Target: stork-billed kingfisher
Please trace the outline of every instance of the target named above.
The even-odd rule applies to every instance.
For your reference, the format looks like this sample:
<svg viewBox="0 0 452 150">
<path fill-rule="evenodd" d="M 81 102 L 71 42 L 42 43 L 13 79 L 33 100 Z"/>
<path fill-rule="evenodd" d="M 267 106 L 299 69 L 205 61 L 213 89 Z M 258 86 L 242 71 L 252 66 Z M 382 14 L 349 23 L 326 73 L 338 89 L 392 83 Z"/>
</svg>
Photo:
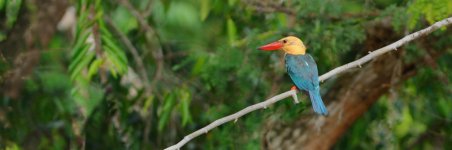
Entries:
<svg viewBox="0 0 452 150">
<path fill-rule="evenodd" d="M 285 64 L 287 71 L 289 75 L 296 87 L 292 87 L 292 90 L 300 89 L 308 92 L 315 112 L 321 115 L 327 115 L 328 112 L 322 100 L 320 93 L 319 80 L 317 66 L 312 56 L 306 53 L 306 48 L 302 41 L 298 38 L 293 36 L 288 36 L 277 41 L 260 47 L 259 49 L 268 51 L 273 50 L 281 50 L 285 51 Z"/>
</svg>

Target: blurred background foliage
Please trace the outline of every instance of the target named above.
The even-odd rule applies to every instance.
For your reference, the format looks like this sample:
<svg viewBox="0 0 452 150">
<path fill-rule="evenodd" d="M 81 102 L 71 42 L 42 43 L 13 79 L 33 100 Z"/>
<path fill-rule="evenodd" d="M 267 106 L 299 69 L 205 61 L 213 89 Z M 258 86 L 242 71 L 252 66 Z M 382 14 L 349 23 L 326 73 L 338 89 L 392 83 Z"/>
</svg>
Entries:
<svg viewBox="0 0 452 150">
<path fill-rule="evenodd" d="M 292 85 L 283 66 L 282 53 L 268 53 L 255 50 L 259 46 L 287 35 L 295 35 L 301 37 L 318 63 L 320 74 L 363 56 L 357 50 L 361 49 L 366 38 L 366 28 L 373 22 L 389 19 L 391 25 L 398 34 L 405 35 L 452 15 L 452 0 L 368 0 L 364 1 L 342 0 L 287 0 L 279 1 L 263 0 L 119 0 L 107 1 L 97 0 L 70 1 L 75 18 L 69 28 L 61 30 L 54 35 L 47 48 L 41 51 L 40 61 L 26 80 L 18 98 L 3 96 L 0 105 L 0 149 L 63 149 L 84 147 L 88 149 L 161 149 L 175 143 L 189 133 L 217 119 L 289 89 Z M 384 96 L 361 118 L 351 127 L 336 145 L 335 149 L 413 149 L 451 148 L 452 86 L 449 82 L 451 78 L 451 30 L 445 28 L 430 35 L 437 40 L 429 45 L 434 51 L 446 51 L 436 61 L 436 68 L 426 67 L 419 70 L 416 76 L 391 89 L 390 93 Z M 279 118 L 283 121 L 290 121 L 297 118 L 302 112 L 310 110 L 310 104 L 303 103 L 295 105 L 288 100 L 276 104 L 269 109 L 258 111 L 239 119 L 236 123 L 228 123 L 188 143 L 184 149 L 261 149 L 261 132 L 267 118 Z M 34 8 L 26 4 L 27 0 L 0 0 L 0 10 L 6 21 L 1 23 L 0 41 L 6 40 L 8 31 L 15 26 L 20 7 Z M 425 46 L 418 44 L 408 44 L 404 61 L 409 62 L 425 54 Z M 2 60 L 0 68 L 2 74 L 11 69 L 11 64 Z M 335 82 L 325 82 L 322 86 L 325 92 Z"/>
</svg>

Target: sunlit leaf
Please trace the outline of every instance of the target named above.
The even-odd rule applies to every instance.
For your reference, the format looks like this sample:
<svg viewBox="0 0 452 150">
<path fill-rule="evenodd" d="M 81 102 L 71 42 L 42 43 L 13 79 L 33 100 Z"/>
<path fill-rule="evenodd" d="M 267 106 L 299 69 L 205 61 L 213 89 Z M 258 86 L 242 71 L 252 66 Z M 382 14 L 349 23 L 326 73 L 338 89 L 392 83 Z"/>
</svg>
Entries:
<svg viewBox="0 0 452 150">
<path fill-rule="evenodd" d="M 87 45 L 88 45 L 87 42 L 88 37 L 91 35 L 93 35 L 89 33 L 91 32 L 81 32 L 79 37 L 76 38 L 76 42 L 73 47 L 73 50 L 71 52 L 71 56 L 75 58 L 79 56 L 81 51 L 79 50 L 81 49 Z M 89 45 L 91 45 L 90 43 Z"/>
<path fill-rule="evenodd" d="M 71 79 L 73 79 L 77 76 L 78 76 L 82 69 L 85 68 L 94 57 L 96 55 L 93 53 L 86 52 L 90 49 L 89 44 L 82 49 L 82 50 L 81 54 L 76 58 L 73 61 L 69 67 L 69 68 L 71 75 Z M 85 53 L 84 55 L 82 54 Z"/>
<path fill-rule="evenodd" d="M 148 97 L 147 97 L 143 106 L 141 109 L 141 113 L 142 115 L 147 117 L 148 116 L 143 114 L 148 114 L 148 111 L 150 107 L 152 107 L 153 102 L 155 97 L 154 96 L 150 96 Z"/>
<path fill-rule="evenodd" d="M 452 15 L 452 1 L 448 0 L 437 0 L 433 1 L 427 0 L 414 0 L 409 6 L 407 12 L 411 15 L 408 21 L 408 27 L 409 29 L 413 29 L 418 22 L 423 18 L 420 17 L 425 17 L 426 20 L 431 24 L 442 19 Z"/>
<path fill-rule="evenodd" d="M 192 121 L 192 118 L 190 112 L 190 103 L 191 99 L 189 91 L 184 90 L 180 90 L 179 96 L 180 102 L 180 110 L 182 117 L 182 125 L 184 126 L 188 123 Z"/>
<path fill-rule="evenodd" d="M 163 105 L 163 106 L 160 112 L 158 126 L 158 130 L 161 131 L 163 130 L 169 120 L 170 117 L 172 112 L 172 108 L 174 107 L 174 103 L 175 99 L 173 98 L 175 98 L 173 94 L 168 94 L 165 99 Z"/>
<path fill-rule="evenodd" d="M 23 0 L 14 0 L 12 1 L 7 1 L 6 4 L 6 20 L 5 24 L 7 28 L 11 28 L 16 21 L 18 16 L 22 1 Z"/>
<path fill-rule="evenodd" d="M 413 119 L 409 111 L 409 110 L 408 106 L 405 106 L 402 110 L 401 122 L 395 127 L 395 134 L 399 137 L 404 137 L 409 131 L 413 122 Z"/>
<path fill-rule="evenodd" d="M 117 59 L 121 62 L 119 63 L 124 66 L 127 65 L 127 59 L 124 53 L 125 52 L 121 50 L 111 39 L 104 37 L 102 37 L 102 41 L 104 42 L 106 47 L 109 47 L 105 49 L 108 51 L 111 51 L 112 53 L 113 55 L 114 53 L 115 59 Z"/>
<path fill-rule="evenodd" d="M 87 88 L 85 89 L 78 89 L 78 91 L 74 91 L 73 93 L 75 94 L 76 98 L 74 98 L 74 99 L 78 106 L 80 106 L 87 117 L 92 113 L 94 109 L 101 101 L 103 96 L 103 92 L 101 88 L 94 86 L 86 86 L 82 88 Z M 83 90 L 83 94 L 85 95 L 81 95 L 81 90 Z M 86 98 L 89 97 L 89 99 Z"/>
<path fill-rule="evenodd" d="M 21 149 L 17 143 L 10 142 L 6 142 L 6 145 L 5 150 L 20 150 Z"/>
<path fill-rule="evenodd" d="M 237 36 L 237 29 L 235 24 L 233 20 L 231 19 L 233 18 L 228 18 L 227 21 L 227 31 L 228 35 L 229 43 L 232 45 L 235 40 Z"/>
<path fill-rule="evenodd" d="M 206 59 L 205 57 L 201 57 L 197 59 L 194 66 L 193 65 L 192 73 L 190 74 L 194 75 L 197 75 L 202 72 L 205 68 Z"/>
<path fill-rule="evenodd" d="M 169 9 L 171 5 L 171 0 L 160 0 L 163 5 L 164 11 L 165 12 L 167 12 Z"/>
<path fill-rule="evenodd" d="M 210 10 L 210 0 L 202 0 L 198 1 L 200 2 L 200 18 L 203 22 L 206 19 L 209 14 Z"/>
<path fill-rule="evenodd" d="M 234 6 L 234 4 L 235 4 L 237 0 L 228 0 L 229 7 L 230 6 Z"/>
<path fill-rule="evenodd" d="M 0 11 L 3 11 L 4 8 L 6 3 L 6 0 L 0 0 Z"/>
<path fill-rule="evenodd" d="M 120 31 L 124 33 L 128 33 L 132 30 L 137 28 L 138 26 L 138 22 L 135 17 L 131 16 L 133 15 L 123 7 L 118 7 L 113 13 L 112 18 L 116 18 L 113 21 Z"/>
<path fill-rule="evenodd" d="M 88 74 L 88 80 L 89 80 L 96 74 L 97 74 L 98 71 L 103 62 L 103 60 L 101 59 L 97 59 L 93 61 L 89 67 Z"/>
</svg>

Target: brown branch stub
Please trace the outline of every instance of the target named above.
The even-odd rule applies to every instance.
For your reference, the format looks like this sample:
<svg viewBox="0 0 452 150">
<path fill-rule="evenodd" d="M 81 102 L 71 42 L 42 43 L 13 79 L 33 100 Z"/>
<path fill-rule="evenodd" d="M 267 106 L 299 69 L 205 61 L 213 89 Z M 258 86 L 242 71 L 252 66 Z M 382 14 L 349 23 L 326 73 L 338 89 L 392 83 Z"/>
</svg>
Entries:
<svg viewBox="0 0 452 150">
<path fill-rule="evenodd" d="M 408 35 L 397 41 L 393 43 L 382 48 L 376 50 L 357 60 L 336 68 L 326 73 L 319 77 L 319 81 L 323 81 L 333 76 L 344 72 L 348 70 L 362 65 L 390 51 L 395 50 L 399 47 L 413 40 L 426 35 L 442 27 L 452 24 L 452 16 L 451 18 L 447 18 L 435 23 L 432 25 L 426 28 Z M 271 104 L 284 99 L 297 93 L 293 90 L 291 90 L 284 93 L 280 94 L 262 102 L 249 106 L 236 113 L 219 119 L 213 122 L 205 127 L 198 130 L 184 137 L 185 138 L 176 144 L 165 149 L 166 150 L 178 150 L 189 141 L 194 138 L 206 132 L 227 122 L 232 121 L 255 110 L 264 108 Z M 349 115 L 352 117 L 356 117 L 361 111 L 365 111 L 367 107 L 371 105 L 373 101 L 369 101 L 369 103 L 363 103 L 363 105 L 359 107 L 352 105 L 356 111 L 355 110 L 356 115 Z M 330 115 L 336 115 L 336 119 L 342 113 L 337 110 L 332 110 Z M 387 86 L 383 86 L 376 89 L 379 92 L 389 88 Z M 343 124 L 342 128 L 346 128 L 350 126 L 351 122 Z M 354 78 L 357 79 L 363 79 L 370 78 L 367 76 L 362 76 L 362 78 Z M 324 120 L 321 124 L 329 124 Z M 339 138 L 338 134 L 331 138 Z M 319 129 L 316 130 L 312 129 L 312 132 L 319 131 Z"/>
</svg>

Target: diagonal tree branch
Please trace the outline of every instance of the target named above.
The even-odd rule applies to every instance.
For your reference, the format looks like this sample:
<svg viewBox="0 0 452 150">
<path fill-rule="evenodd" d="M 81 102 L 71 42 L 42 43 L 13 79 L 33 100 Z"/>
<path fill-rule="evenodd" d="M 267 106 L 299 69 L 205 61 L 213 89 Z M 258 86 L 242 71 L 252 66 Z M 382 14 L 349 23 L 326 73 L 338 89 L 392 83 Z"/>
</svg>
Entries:
<svg viewBox="0 0 452 150">
<path fill-rule="evenodd" d="M 326 73 L 319 77 L 319 80 L 323 82 L 325 80 L 333 76 L 344 72 L 354 67 L 358 67 L 381 55 L 393 50 L 397 50 L 397 48 L 403 45 L 420 37 L 427 35 L 432 32 L 442 27 L 452 24 L 452 17 L 450 17 L 437 22 L 430 26 L 426 28 L 408 35 L 397 41 L 393 43 L 382 48 L 378 49 L 373 52 L 369 51 L 369 54 L 359 59 L 344 65 L 336 68 Z M 269 99 L 264 101 L 247 107 L 238 112 L 228 116 L 221 118 L 198 130 L 186 136 L 179 142 L 177 144 L 167 148 L 164 150 L 175 150 L 179 149 L 189 141 L 198 136 L 209 131 L 214 128 L 219 126 L 227 122 L 238 119 L 238 118 L 247 114 L 255 110 L 268 108 L 267 106 L 277 102 L 291 96 L 293 97 L 295 102 L 298 103 L 295 90 L 291 90 L 275 96 Z"/>
</svg>

